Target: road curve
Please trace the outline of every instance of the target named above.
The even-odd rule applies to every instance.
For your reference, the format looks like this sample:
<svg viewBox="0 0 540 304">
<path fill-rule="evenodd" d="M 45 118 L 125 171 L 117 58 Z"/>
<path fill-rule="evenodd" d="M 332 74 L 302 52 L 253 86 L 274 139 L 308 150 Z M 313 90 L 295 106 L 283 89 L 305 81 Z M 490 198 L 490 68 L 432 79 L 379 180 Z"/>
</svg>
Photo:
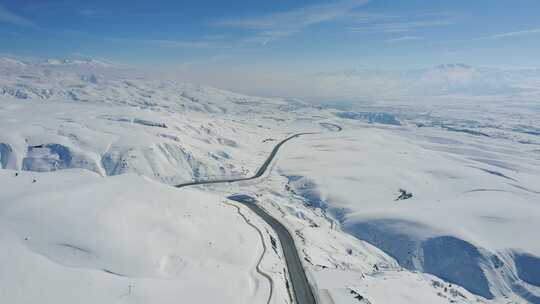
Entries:
<svg viewBox="0 0 540 304">
<path fill-rule="evenodd" d="M 184 183 L 176 185 L 174 187 L 180 188 L 188 186 L 208 184 L 229 183 L 245 181 L 252 180 L 256 179 L 262 176 L 266 171 L 279 150 L 283 144 L 290 140 L 298 137 L 304 135 L 315 134 L 317 133 L 297 133 L 286 138 L 279 142 L 273 149 L 261 167 L 257 171 L 254 175 L 250 177 L 238 178 L 222 179 L 208 180 L 202 180 Z"/>
<path fill-rule="evenodd" d="M 292 236 L 286 227 L 252 201 L 238 199 L 237 202 L 241 203 L 258 215 L 275 230 L 280 240 L 287 266 L 291 283 L 295 301 L 296 304 L 317 304 L 310 285 L 308 281 Z M 253 176 L 249 177 L 241 178 L 222 179 L 210 180 L 196 181 L 175 185 L 175 187 L 179 188 L 196 185 L 226 183 L 238 182 L 256 179 L 262 176 L 266 171 L 277 154 L 282 145 L 289 141 L 303 135 L 314 134 L 316 133 L 297 133 L 286 138 L 279 142 L 273 149 L 265 161 Z"/>
</svg>

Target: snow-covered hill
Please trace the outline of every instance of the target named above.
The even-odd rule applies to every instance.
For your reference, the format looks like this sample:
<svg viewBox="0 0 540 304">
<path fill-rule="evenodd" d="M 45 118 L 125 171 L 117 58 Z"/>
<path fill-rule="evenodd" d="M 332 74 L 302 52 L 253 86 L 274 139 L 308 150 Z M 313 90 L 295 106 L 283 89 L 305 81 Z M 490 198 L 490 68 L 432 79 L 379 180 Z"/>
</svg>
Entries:
<svg viewBox="0 0 540 304">
<path fill-rule="evenodd" d="M 289 146 L 284 149 L 280 165 L 291 189 L 309 205 L 322 208 L 340 223 L 343 230 L 378 247 L 392 256 L 405 268 L 430 273 L 460 285 L 474 293 L 490 299 L 501 298 L 517 293 L 530 298 L 532 303 L 538 303 L 538 272 L 540 265 L 540 250 L 535 231 L 539 230 L 540 174 L 540 159 L 524 145 L 519 147 L 512 143 L 471 135 L 463 135 L 427 129 L 414 130 L 399 128 L 381 130 L 374 128 L 357 129 L 344 124 L 345 131 L 331 138 L 324 136 L 300 139 L 298 143 L 306 148 L 301 150 Z M 400 189 L 412 194 L 411 198 L 399 201 Z"/>
<path fill-rule="evenodd" d="M 236 209 L 225 197 L 235 192 L 250 195 L 292 231 L 320 303 L 539 303 L 540 249 L 535 235 L 540 218 L 540 157 L 534 123 L 539 120 L 530 105 L 506 113 L 502 106 L 488 112 L 481 102 L 472 112 L 460 103 L 446 108 L 436 105 L 428 111 L 425 107 L 375 108 L 348 112 L 312 106 L 299 100 L 247 96 L 213 88 L 141 75 L 124 67 L 96 61 L 53 60 L 37 62 L 1 58 L 0 67 L 0 237 L 8 250 L 0 254 L 0 299 L 11 303 L 46 302 L 101 302 L 171 303 L 181 301 L 204 303 L 266 303 L 272 290 L 271 303 L 290 303 L 282 254 L 271 229 L 245 208 Z M 270 172 L 258 181 L 177 190 L 169 185 L 200 179 L 247 176 L 254 173 L 278 140 L 297 132 L 317 132 L 285 144 Z M 460 91 L 461 82 L 476 75 L 472 67 L 461 65 L 445 65 L 420 73 L 439 90 L 441 83 L 453 83 L 452 90 Z M 413 197 L 395 202 L 400 188 Z"/>
<path fill-rule="evenodd" d="M 69 170 L 40 174 L 22 171 L 16 178 L 13 171 L 0 170 L 1 191 L 0 196 L 0 239 L 5 246 L 0 255 L 2 265 L 0 295 L 1 302 L 18 303 L 110 303 L 124 302 L 133 303 L 178 303 L 178 301 L 208 303 L 263 303 L 268 296 L 268 281 L 253 270 L 263 249 L 257 231 L 246 227 L 245 221 L 232 206 L 223 205 L 221 197 L 196 190 L 179 190 L 130 174 L 104 179 L 87 171 Z M 273 266 L 267 265 L 269 272 Z"/>
<path fill-rule="evenodd" d="M 252 144 L 244 146 L 238 139 L 247 136 L 258 136 L 261 140 L 269 133 L 265 123 L 284 124 L 294 116 L 285 110 L 305 106 L 297 102 L 293 105 L 281 99 L 269 99 L 246 96 L 211 88 L 165 81 L 157 81 L 125 78 L 117 75 L 117 69 L 104 69 L 100 66 L 93 67 L 106 74 L 88 74 L 86 67 L 75 69 L 44 65 L 7 61 L 1 68 L 3 72 L 0 87 L 3 104 L 0 110 L 1 126 L 0 143 L 3 168 L 18 170 L 47 171 L 69 168 L 84 168 L 105 176 L 131 172 L 137 173 L 170 183 L 217 175 L 239 175 L 247 173 L 258 147 Z M 243 116 L 257 115 L 262 121 L 241 122 Z"/>
</svg>

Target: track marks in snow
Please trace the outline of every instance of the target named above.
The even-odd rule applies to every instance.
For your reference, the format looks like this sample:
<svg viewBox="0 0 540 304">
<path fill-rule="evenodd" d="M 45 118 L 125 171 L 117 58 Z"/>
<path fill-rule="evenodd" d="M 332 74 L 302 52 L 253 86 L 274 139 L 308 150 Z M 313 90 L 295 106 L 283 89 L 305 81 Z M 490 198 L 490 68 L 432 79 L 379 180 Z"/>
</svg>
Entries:
<svg viewBox="0 0 540 304">
<path fill-rule="evenodd" d="M 270 288 L 268 297 L 267 304 L 270 304 L 274 290 L 274 282 L 271 276 L 262 269 L 261 263 L 267 251 L 267 247 L 261 230 L 255 225 L 241 212 L 241 208 L 234 204 L 229 202 L 225 202 L 225 204 L 236 208 L 237 212 L 249 226 L 256 230 L 260 238 L 261 242 L 263 246 L 263 250 L 256 264 L 256 271 L 262 276 L 268 280 Z"/>
</svg>

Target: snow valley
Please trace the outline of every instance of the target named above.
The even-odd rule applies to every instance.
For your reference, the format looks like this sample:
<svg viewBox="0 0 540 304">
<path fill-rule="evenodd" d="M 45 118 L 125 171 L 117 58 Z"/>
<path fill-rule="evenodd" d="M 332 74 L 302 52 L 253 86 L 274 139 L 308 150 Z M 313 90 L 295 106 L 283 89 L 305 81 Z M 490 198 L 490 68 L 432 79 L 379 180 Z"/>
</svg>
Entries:
<svg viewBox="0 0 540 304">
<path fill-rule="evenodd" d="M 296 99 L 255 97 L 166 79 L 136 76 L 127 68 L 90 60 L 22 61 L 2 57 L 0 65 L 0 235 L 4 250 L 0 254 L 0 301 L 10 303 L 293 303 L 296 298 L 291 270 L 284 254 L 286 244 L 269 224 L 238 199 L 258 206 L 288 229 L 317 303 L 540 303 L 540 245 L 537 234 L 540 229 L 540 121 L 537 103 L 520 94 L 511 113 L 505 103 L 478 102 L 472 107 L 465 96 L 441 96 L 418 104 L 376 103 L 345 109 L 317 106 Z M 310 133 L 283 143 L 261 176 L 250 180 L 280 141 L 296 133 Z M 245 180 L 177 188 L 173 185 L 216 179 Z M 464 66 L 448 65 L 451 74 Z"/>
</svg>

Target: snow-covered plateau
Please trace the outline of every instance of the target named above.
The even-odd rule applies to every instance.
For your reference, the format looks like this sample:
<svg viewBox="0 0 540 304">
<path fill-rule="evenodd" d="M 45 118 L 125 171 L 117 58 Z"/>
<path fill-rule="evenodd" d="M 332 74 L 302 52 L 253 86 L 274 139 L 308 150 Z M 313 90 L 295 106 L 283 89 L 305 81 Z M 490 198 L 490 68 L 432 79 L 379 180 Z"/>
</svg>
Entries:
<svg viewBox="0 0 540 304">
<path fill-rule="evenodd" d="M 34 62 L 2 58 L 0 62 L 0 191 L 0 303 L 292 303 L 290 277 L 276 233 L 263 220 L 243 205 L 226 198 L 233 194 L 247 195 L 290 230 L 318 303 L 540 303 L 540 109 L 537 101 L 521 96 L 519 100 L 465 102 L 466 96 L 446 96 L 416 105 L 388 103 L 372 104 L 346 109 L 316 106 L 294 99 L 256 97 L 132 73 L 128 68 L 95 61 L 53 60 Z M 178 188 L 172 186 L 192 181 L 253 176 L 278 141 L 299 132 L 309 132 L 284 144 L 263 176 L 255 180 Z"/>
</svg>

